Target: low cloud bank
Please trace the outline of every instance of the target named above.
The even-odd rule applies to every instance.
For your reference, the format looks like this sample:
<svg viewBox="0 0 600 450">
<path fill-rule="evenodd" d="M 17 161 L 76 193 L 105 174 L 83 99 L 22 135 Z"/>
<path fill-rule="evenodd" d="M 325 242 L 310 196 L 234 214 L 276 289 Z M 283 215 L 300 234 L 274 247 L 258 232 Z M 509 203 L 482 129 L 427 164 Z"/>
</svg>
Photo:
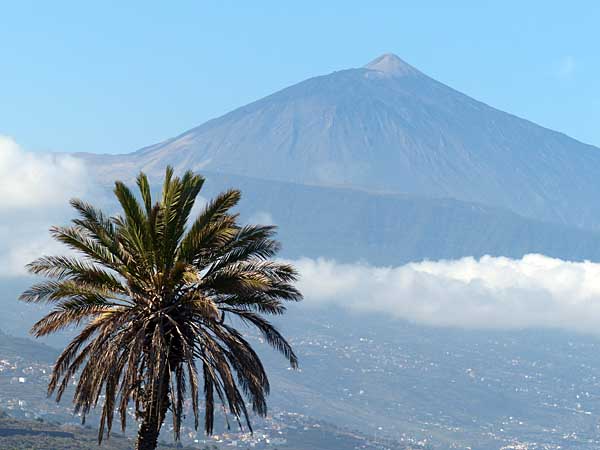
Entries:
<svg viewBox="0 0 600 450">
<path fill-rule="evenodd" d="M 65 223 L 67 218 L 72 215 L 68 202 L 70 198 L 81 196 L 89 192 L 90 186 L 84 164 L 74 157 L 33 153 L 24 150 L 10 138 L 0 136 L 0 278 L 25 275 L 24 265 L 42 254 L 63 253 L 64 249 L 50 239 L 48 229 L 51 225 Z"/>
<path fill-rule="evenodd" d="M 428 325 L 486 329 L 554 328 L 583 332 L 600 333 L 600 264 L 588 262 L 570 262 L 531 253 L 520 259 L 485 256 L 478 260 L 470 257 L 454 260 L 414 263 L 396 267 L 376 267 L 364 264 L 341 264 L 325 259 L 301 259 L 294 262 L 301 274 L 300 287 L 306 298 L 306 305 L 334 305 L 356 311 L 375 312 Z"/>
</svg>

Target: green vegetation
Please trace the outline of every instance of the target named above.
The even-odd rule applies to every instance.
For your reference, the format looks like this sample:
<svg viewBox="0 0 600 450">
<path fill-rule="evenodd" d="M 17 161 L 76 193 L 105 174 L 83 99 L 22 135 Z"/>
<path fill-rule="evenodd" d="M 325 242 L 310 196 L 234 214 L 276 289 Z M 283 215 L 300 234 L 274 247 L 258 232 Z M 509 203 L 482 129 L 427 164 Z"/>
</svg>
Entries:
<svg viewBox="0 0 600 450">
<path fill-rule="evenodd" d="M 51 279 L 34 285 L 22 294 L 21 299 L 27 302 L 44 302 L 53 305 L 53 310 L 33 326 L 32 333 L 39 337 L 76 325 L 85 325 L 58 358 L 49 385 L 49 391 L 60 399 L 73 376 L 79 376 L 74 395 L 75 411 L 85 416 L 102 400 L 99 441 L 111 432 L 116 409 L 123 429 L 132 404 L 135 417 L 141 422 L 136 446 L 138 450 L 155 450 L 162 425 L 168 412 L 172 414 L 175 439 L 179 439 L 186 398 L 191 398 L 196 429 L 199 422 L 199 395 L 203 392 L 205 413 L 204 429 L 212 433 L 215 405 L 220 401 L 241 426 L 242 421 L 251 429 L 246 399 L 259 416 L 266 416 L 269 382 L 260 358 L 234 324 L 241 322 L 256 327 L 267 342 L 287 358 L 292 367 L 297 367 L 297 358 L 287 341 L 262 315 L 281 314 L 285 311 L 282 301 L 300 301 L 301 295 L 295 288 L 296 273 L 294 267 L 269 260 L 279 249 L 272 226 L 242 226 L 237 223 L 237 215 L 230 212 L 240 199 L 240 191 L 228 190 L 210 201 L 188 228 L 187 222 L 205 179 L 188 171 L 179 179 L 167 168 L 160 202 L 153 203 L 148 179 L 143 173 L 136 178 L 142 203 L 122 182 L 116 182 L 114 191 L 124 214 L 109 218 L 100 210 L 79 200 L 70 202 L 80 215 L 70 227 L 53 227 L 52 236 L 82 257 L 44 256 L 28 265 L 30 272 Z"/>
</svg>

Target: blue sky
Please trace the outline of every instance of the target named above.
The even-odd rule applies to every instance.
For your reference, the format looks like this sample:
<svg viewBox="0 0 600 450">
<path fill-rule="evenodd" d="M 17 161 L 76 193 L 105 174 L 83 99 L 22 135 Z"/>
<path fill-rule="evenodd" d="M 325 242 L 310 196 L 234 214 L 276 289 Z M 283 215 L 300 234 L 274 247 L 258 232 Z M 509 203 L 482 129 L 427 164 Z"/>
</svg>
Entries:
<svg viewBox="0 0 600 450">
<path fill-rule="evenodd" d="M 209 1 L 145 2 L 35 2 L 23 1 L 2 3 L 0 18 L 0 134 L 10 136 L 27 149 L 37 151 L 60 151 L 127 152 L 163 140 L 230 110 L 305 78 L 345 68 L 361 66 L 385 51 L 395 53 L 430 76 L 491 105 L 600 146 L 600 59 L 597 52 L 600 41 L 600 2 L 505 1 L 501 2 L 356 1 L 248 2 Z"/>
</svg>

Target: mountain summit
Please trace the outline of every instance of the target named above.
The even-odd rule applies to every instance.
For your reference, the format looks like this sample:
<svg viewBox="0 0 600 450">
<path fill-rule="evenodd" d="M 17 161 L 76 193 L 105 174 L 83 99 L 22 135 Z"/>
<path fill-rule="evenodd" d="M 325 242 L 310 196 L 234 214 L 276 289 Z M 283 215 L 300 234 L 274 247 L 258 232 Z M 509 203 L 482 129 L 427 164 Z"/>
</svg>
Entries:
<svg viewBox="0 0 600 450">
<path fill-rule="evenodd" d="M 348 188 L 376 193 L 396 193 L 438 198 L 448 198 L 505 208 L 527 217 L 600 229 L 600 208 L 590 208 L 600 197 L 600 150 L 486 105 L 426 76 L 393 54 L 384 54 L 362 68 L 344 70 L 306 80 L 201 125 L 178 136 L 128 155 L 94 158 L 94 166 L 114 174 L 142 169 L 150 173 L 161 173 L 169 163 L 179 170 L 189 169 L 310 185 Z"/>
<path fill-rule="evenodd" d="M 385 53 L 372 61 L 363 67 L 367 69 L 376 71 L 387 76 L 397 77 L 400 76 L 417 75 L 422 73 L 404 61 L 396 55 L 391 53 Z"/>
</svg>

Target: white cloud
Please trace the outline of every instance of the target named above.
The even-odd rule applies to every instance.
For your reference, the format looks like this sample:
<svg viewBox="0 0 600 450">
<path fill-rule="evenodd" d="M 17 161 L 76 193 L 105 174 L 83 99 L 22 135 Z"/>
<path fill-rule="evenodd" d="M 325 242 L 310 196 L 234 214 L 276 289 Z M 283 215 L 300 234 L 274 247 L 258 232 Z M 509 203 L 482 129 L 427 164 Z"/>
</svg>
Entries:
<svg viewBox="0 0 600 450">
<path fill-rule="evenodd" d="M 491 329 L 540 328 L 556 328 L 596 333 L 600 333 L 600 264 L 585 262 L 569 262 L 533 254 L 519 259 L 486 256 L 478 260 L 472 258 L 444 261 L 413 263 L 397 267 L 376 267 L 364 264 L 340 264 L 327 260 L 303 259 L 293 262 L 299 269 L 302 277 L 299 285 L 306 298 L 305 306 L 333 305 L 357 311 L 385 313 L 390 316 L 428 325 Z"/>
<path fill-rule="evenodd" d="M 575 60 L 573 56 L 568 55 L 563 58 L 560 63 L 558 70 L 558 76 L 561 78 L 570 78 L 575 73 L 577 65 Z"/>
<path fill-rule="evenodd" d="M 0 136 L 0 211 L 29 209 L 36 207 L 48 207 L 63 204 L 71 197 L 85 192 L 87 184 L 84 165 L 81 161 L 70 156 L 42 154 L 27 152 L 20 148 L 12 139 Z"/>
<path fill-rule="evenodd" d="M 0 277 L 9 277 L 25 275 L 24 265 L 36 257 L 44 253 L 60 253 L 61 249 L 58 245 L 50 240 L 48 229 L 51 225 L 63 223 L 71 214 L 68 200 L 73 197 L 82 196 L 89 191 L 90 186 L 84 165 L 80 160 L 69 156 L 45 155 L 25 151 L 9 138 L 0 136 L 0 230 Z"/>
</svg>

